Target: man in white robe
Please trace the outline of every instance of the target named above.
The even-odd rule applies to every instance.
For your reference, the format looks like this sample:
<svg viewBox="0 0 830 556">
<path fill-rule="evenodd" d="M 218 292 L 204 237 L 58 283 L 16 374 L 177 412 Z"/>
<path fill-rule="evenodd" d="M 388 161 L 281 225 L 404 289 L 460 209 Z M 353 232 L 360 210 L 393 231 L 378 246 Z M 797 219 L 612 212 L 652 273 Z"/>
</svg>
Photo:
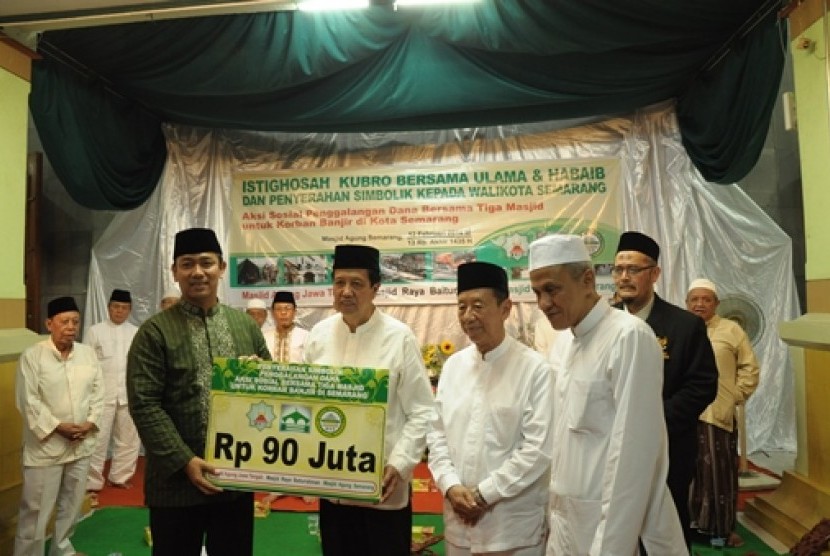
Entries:
<svg viewBox="0 0 830 556">
<path fill-rule="evenodd" d="M 126 374 L 127 354 L 138 327 L 127 321 L 131 312 L 131 293 L 125 290 L 113 289 L 107 307 L 108 319 L 90 327 L 83 342 L 95 350 L 103 372 L 105 401 L 99 429 L 98 444 L 91 458 L 87 490 L 94 492 L 101 491 L 107 479 L 103 473 L 110 445 L 112 442 L 112 455 L 108 480 L 114 486 L 121 488 L 130 488 L 129 481 L 134 475 L 141 444 L 139 436 L 129 412 L 126 388 Z"/>
<path fill-rule="evenodd" d="M 667 442 L 661 395 L 663 375 L 661 349 L 650 327 L 636 317 L 613 309 L 597 292 L 593 264 L 580 236 L 555 234 L 535 240 L 530 247 L 530 280 L 538 305 L 558 334 L 549 354 L 554 374 L 554 429 L 550 491 L 550 531 L 547 554 L 553 556 L 631 556 L 637 553 L 639 538 L 650 555 L 670 556 L 688 554 L 677 513 L 665 482 L 668 468 Z"/>
<path fill-rule="evenodd" d="M 266 343 L 274 361 L 283 362 L 299 363 L 303 362 L 303 350 L 308 335 L 308 331 L 296 325 L 295 321 L 296 311 L 296 303 L 293 293 L 289 291 L 277 291 L 273 299 L 271 310 L 275 327 L 263 330 Z"/>
<path fill-rule="evenodd" d="M 388 398 L 383 461 L 382 496 L 378 505 L 346 500 L 320 500 L 320 527 L 323 555 L 351 556 L 357 554 L 379 556 L 409 556 L 411 549 L 411 506 L 410 483 L 413 471 L 423 454 L 428 423 L 433 410 L 433 398 L 417 339 L 408 326 L 377 309 L 373 302 L 380 285 L 380 252 L 372 247 L 356 245 L 339 245 L 335 248 L 333 272 L 333 289 L 334 307 L 338 312 L 315 325 L 310 332 L 305 347 L 304 358 L 307 363 L 364 368 L 389 369 Z"/>
<path fill-rule="evenodd" d="M 97 432 L 103 406 L 104 385 L 100 366 L 93 350 L 88 346 L 75 342 L 80 326 L 80 313 L 73 298 L 61 297 L 48 302 L 46 325 L 51 337 L 25 349 L 18 363 L 15 388 L 17 407 L 23 419 L 23 483 L 13 556 L 44 556 L 46 532 L 53 510 L 55 510 L 55 524 L 49 556 L 78 555 L 70 540 L 81 509 L 86 486 L 89 461 L 97 440 Z"/>
<path fill-rule="evenodd" d="M 169 287 L 164 293 L 160 301 L 160 310 L 163 311 L 172 306 L 176 304 L 179 300 L 181 295 L 180 290 L 176 287 Z"/>
<path fill-rule="evenodd" d="M 275 293 L 271 307 L 271 312 L 275 327 L 265 326 L 262 330 L 267 346 L 273 361 L 285 363 L 304 363 L 304 346 L 309 333 L 306 329 L 301 328 L 295 324 L 296 308 L 296 303 L 293 292 L 282 290 Z M 276 493 L 270 493 L 258 501 L 259 504 L 269 505 L 274 500 L 281 496 Z M 312 496 L 301 496 L 302 500 L 309 505 L 318 499 Z"/>
<path fill-rule="evenodd" d="M 267 323 L 268 311 L 265 303 L 262 299 L 256 298 L 248 300 L 245 312 L 257 323 L 261 330 L 265 330 L 271 326 Z"/>
<path fill-rule="evenodd" d="M 429 450 L 429 466 L 437 486 L 444 496 L 444 521 L 447 556 L 468 556 L 472 554 L 498 554 L 504 556 L 540 556 L 544 554 L 547 528 L 546 518 L 552 438 L 552 376 L 550 367 L 543 356 L 506 334 L 505 323 L 512 309 L 506 272 L 501 267 L 485 262 L 471 262 L 458 266 L 458 317 L 460 325 L 473 344 L 450 357 L 444 365 L 437 391 L 436 410 L 427 439 Z"/>
</svg>

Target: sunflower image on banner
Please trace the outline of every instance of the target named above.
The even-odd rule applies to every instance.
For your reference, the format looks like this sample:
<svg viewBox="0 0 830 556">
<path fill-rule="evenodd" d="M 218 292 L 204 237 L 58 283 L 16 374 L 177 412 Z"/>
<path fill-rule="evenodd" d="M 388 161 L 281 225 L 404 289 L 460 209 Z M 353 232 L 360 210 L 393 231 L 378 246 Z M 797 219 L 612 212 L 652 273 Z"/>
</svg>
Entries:
<svg viewBox="0 0 830 556">
<path fill-rule="evenodd" d="M 441 373 L 443 366 L 446 361 L 455 351 L 455 345 L 449 340 L 444 340 L 438 343 L 430 343 L 422 345 L 421 352 L 424 364 L 431 380 L 437 380 Z"/>
</svg>

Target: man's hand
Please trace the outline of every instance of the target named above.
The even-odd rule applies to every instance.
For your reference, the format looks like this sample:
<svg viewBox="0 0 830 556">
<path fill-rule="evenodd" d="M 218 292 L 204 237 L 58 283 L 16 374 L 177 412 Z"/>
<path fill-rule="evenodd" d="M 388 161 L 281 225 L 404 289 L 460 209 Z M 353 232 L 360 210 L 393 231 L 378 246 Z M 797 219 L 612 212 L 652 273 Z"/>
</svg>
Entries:
<svg viewBox="0 0 830 556">
<path fill-rule="evenodd" d="M 223 489 L 210 482 L 205 476 L 207 474 L 216 475 L 217 473 L 215 468 L 211 466 L 201 458 L 194 456 L 187 464 L 185 468 L 185 472 L 191 483 L 203 493 L 207 495 L 215 494 L 223 491 Z"/>
<path fill-rule="evenodd" d="M 78 431 L 84 439 L 88 435 L 98 430 L 96 425 L 91 422 L 87 421 L 78 426 Z"/>
<path fill-rule="evenodd" d="M 62 422 L 54 429 L 54 432 L 72 442 L 77 442 L 82 441 L 92 432 L 97 431 L 97 426 L 91 422 L 87 421 L 81 424 Z"/>
<path fill-rule="evenodd" d="M 85 433 L 79 425 L 72 423 L 60 422 L 54 431 L 58 434 L 71 442 L 80 441 L 85 438 Z"/>
<path fill-rule="evenodd" d="M 477 504 L 473 490 L 461 485 L 455 485 L 447 491 L 446 496 L 454 511 L 461 519 L 466 524 L 471 526 L 476 524 L 487 508 Z"/>
<path fill-rule="evenodd" d="M 397 469 L 390 465 L 384 467 L 384 474 L 382 480 L 382 495 L 380 503 L 384 503 L 395 490 L 402 479 Z"/>
</svg>

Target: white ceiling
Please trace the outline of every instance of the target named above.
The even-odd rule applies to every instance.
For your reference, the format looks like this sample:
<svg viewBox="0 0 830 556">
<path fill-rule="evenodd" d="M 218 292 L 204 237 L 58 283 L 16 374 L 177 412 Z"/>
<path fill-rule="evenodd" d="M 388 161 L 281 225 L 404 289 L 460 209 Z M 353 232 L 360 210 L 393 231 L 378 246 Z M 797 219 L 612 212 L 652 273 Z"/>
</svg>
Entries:
<svg viewBox="0 0 830 556">
<path fill-rule="evenodd" d="M 0 0 L 0 30 L 15 38 L 47 30 L 177 18 L 194 17 L 223 14 L 296 9 L 296 2 L 286 0 L 65 0 Z"/>
<path fill-rule="evenodd" d="M 78 12 L 86 10 L 98 10 L 120 6 L 126 9 L 129 8 L 144 7 L 158 2 L 155 0 L 122 0 L 118 1 L 110 0 L 41 0 L 37 1 L 27 0 L 4 0 L 0 5 L 0 16 L 26 16 L 32 14 L 42 14 L 52 12 Z M 170 4 L 176 2 L 160 2 Z"/>
</svg>

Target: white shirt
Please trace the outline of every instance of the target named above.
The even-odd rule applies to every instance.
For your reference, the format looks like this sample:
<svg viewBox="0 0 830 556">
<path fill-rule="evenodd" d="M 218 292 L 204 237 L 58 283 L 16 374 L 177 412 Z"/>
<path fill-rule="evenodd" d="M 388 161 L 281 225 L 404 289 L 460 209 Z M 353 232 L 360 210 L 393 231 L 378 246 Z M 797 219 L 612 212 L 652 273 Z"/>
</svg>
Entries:
<svg viewBox="0 0 830 556">
<path fill-rule="evenodd" d="M 97 433 L 90 434 L 82 441 L 71 442 L 54 431 L 61 422 L 80 424 L 88 421 L 98 425 L 103 407 L 103 381 L 101 368 L 93 350 L 88 346 L 75 342 L 68 358 L 64 360 L 50 338 L 31 346 L 25 350 L 18 361 L 16 381 L 16 405 L 23 418 L 23 465 L 35 467 L 67 463 L 91 455 L 97 441 Z"/>
<path fill-rule="evenodd" d="M 370 506 L 379 509 L 401 509 L 408 503 L 409 484 L 415 466 L 421 460 L 425 445 L 425 435 L 433 405 L 433 398 L 417 340 L 409 327 L 375 308 L 371 318 L 352 333 L 340 314 L 333 315 L 316 324 L 309 333 L 304 350 L 304 362 L 324 365 L 365 367 L 389 370 L 387 417 L 385 427 L 384 465 L 392 465 L 402 478 L 395 491 L 384 504 L 374 504 Z M 343 500 L 344 504 L 367 505 L 362 503 Z"/>
<path fill-rule="evenodd" d="M 263 333 L 268 349 L 271 354 L 274 361 L 302 363 L 304 360 L 303 350 L 309 332 L 295 325 L 288 332 L 287 342 L 288 346 L 288 359 L 285 361 L 281 361 L 279 350 L 280 352 L 278 329 L 275 327 L 270 327 L 263 329 Z"/>
<path fill-rule="evenodd" d="M 675 508 L 665 482 L 668 469 L 667 442 L 662 400 L 663 366 L 662 352 L 651 328 L 644 321 L 624 312 L 613 309 L 601 298 L 582 321 L 570 331 L 558 335 L 550 353 L 555 379 L 553 453 L 550 490 L 551 527 L 547 555 L 576 556 L 588 554 L 598 556 L 631 556 L 637 553 L 638 536 L 642 538 L 648 553 L 664 556 L 688 554 Z"/>
<path fill-rule="evenodd" d="M 127 405 L 126 380 L 126 373 L 127 355 L 133 339 L 137 331 L 137 327 L 126 321 L 118 326 L 114 323 L 108 319 L 89 328 L 83 342 L 94 349 L 100 363 L 103 372 L 105 389 L 105 403 Z"/>
<path fill-rule="evenodd" d="M 507 335 L 500 345 L 482 357 L 476 346 L 470 346 L 450 357 L 444 365 L 437 390 L 435 415 L 427 438 L 429 449 L 429 466 L 438 487 L 444 496 L 445 536 L 453 545 L 470 548 L 473 553 L 505 551 L 541 543 L 547 530 L 546 517 L 552 444 L 552 371 L 544 357 Z M 483 498 L 492 506 L 474 526 L 465 525 L 455 513 L 446 497 L 447 489 L 460 484 L 470 488 L 477 486 Z"/>
</svg>

